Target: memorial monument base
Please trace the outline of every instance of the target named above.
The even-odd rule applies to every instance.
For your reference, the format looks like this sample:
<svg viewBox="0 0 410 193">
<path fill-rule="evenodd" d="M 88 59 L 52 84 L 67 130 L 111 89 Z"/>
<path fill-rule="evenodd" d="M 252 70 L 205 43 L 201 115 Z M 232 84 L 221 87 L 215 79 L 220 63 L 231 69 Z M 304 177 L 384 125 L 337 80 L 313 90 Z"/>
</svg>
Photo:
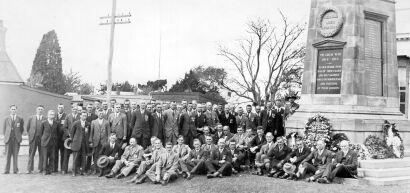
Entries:
<svg viewBox="0 0 410 193">
<path fill-rule="evenodd" d="M 390 101 L 386 98 L 380 97 L 369 98 L 369 96 L 351 95 L 342 96 L 338 95 L 302 95 L 302 98 L 300 107 L 285 123 L 287 133 L 295 131 L 302 133 L 309 118 L 310 118 L 319 113 L 329 119 L 333 127 L 332 130 L 333 133 L 345 133 L 352 142 L 363 144 L 366 138 L 370 135 L 376 135 L 382 137 L 382 126 L 385 120 L 396 124 L 404 143 L 405 149 L 410 149 L 410 141 L 408 140 L 410 137 L 410 121 L 405 118 L 402 113 L 398 111 L 397 105 L 389 105 Z M 346 105 L 350 102 L 363 99 L 367 99 L 367 106 Z M 345 105 L 329 105 L 329 101 L 335 104 L 341 104 L 342 101 Z M 381 106 L 392 106 L 392 108 L 386 107 L 380 107 L 380 103 L 385 104 Z"/>
</svg>

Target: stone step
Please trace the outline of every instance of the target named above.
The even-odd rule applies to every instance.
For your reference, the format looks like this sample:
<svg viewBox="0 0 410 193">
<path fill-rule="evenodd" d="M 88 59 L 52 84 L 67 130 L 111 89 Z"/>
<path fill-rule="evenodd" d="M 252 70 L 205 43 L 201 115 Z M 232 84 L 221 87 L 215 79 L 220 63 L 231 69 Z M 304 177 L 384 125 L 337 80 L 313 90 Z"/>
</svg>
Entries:
<svg viewBox="0 0 410 193">
<path fill-rule="evenodd" d="M 393 177 L 410 176 L 410 167 L 402 167 L 398 168 L 394 168 L 378 169 L 374 169 L 358 168 L 358 176 L 361 177 L 371 177 L 378 178 Z"/>
<path fill-rule="evenodd" d="M 366 183 L 364 184 L 371 185 L 377 185 L 382 186 L 395 185 L 410 184 L 410 176 L 403 176 L 399 177 L 394 177 L 380 178 L 368 177 L 360 179 L 363 183 L 359 183 L 361 184 Z"/>
<path fill-rule="evenodd" d="M 360 160 L 359 162 L 359 166 L 360 168 L 369 169 L 380 169 L 393 168 L 397 168 L 410 167 L 410 157 L 404 157 L 406 158 L 398 159 L 383 159 L 365 160 Z"/>
<path fill-rule="evenodd" d="M 333 179 L 333 183 L 348 185 L 355 186 L 359 186 L 360 184 L 360 183 L 359 179 L 349 178 L 340 178 L 336 177 Z"/>
<path fill-rule="evenodd" d="M 410 151 L 409 150 L 405 150 L 404 153 L 404 157 L 410 157 Z"/>
</svg>

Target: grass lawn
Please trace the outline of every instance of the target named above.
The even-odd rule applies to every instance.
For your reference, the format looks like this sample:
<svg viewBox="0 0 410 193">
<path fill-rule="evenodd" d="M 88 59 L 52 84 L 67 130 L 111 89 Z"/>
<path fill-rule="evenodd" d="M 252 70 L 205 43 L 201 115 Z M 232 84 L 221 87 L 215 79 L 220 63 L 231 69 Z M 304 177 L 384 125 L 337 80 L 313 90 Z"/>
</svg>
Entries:
<svg viewBox="0 0 410 193">
<path fill-rule="evenodd" d="M 355 193 L 359 192 L 378 193 L 386 192 L 391 193 L 410 193 L 410 185 L 392 186 L 388 186 L 382 187 L 378 186 L 356 185 L 349 185 L 331 184 L 327 185 L 315 183 L 309 183 L 302 181 L 290 181 L 265 177 L 255 176 L 246 173 L 239 175 L 218 179 L 208 179 L 203 176 L 196 177 L 189 181 L 182 179 L 178 179 L 166 186 L 156 185 L 150 183 L 146 183 L 138 185 L 124 183 L 130 178 L 119 179 L 106 179 L 105 177 L 99 178 L 96 176 L 81 176 L 73 177 L 70 175 L 54 174 L 46 176 L 37 173 L 37 171 L 33 174 L 25 174 L 28 158 L 27 156 L 19 156 L 19 174 L 7 174 L 9 175 L 0 174 L 0 192 L 10 193 L 19 192 L 76 192 L 147 192 L 151 193 L 158 192 L 180 193 L 181 192 L 193 193 L 210 192 L 261 192 L 294 193 L 316 193 L 320 192 L 333 193 Z M 5 162 L 5 157 L 0 155 L 0 167 L 4 170 Z M 36 158 L 35 165 L 38 163 Z"/>
</svg>

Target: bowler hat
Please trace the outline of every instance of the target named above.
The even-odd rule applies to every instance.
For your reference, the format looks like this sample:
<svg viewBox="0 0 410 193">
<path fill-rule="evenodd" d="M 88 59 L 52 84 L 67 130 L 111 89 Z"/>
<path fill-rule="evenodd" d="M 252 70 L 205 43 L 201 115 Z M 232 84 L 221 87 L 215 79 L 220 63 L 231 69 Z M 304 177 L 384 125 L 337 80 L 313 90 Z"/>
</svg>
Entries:
<svg viewBox="0 0 410 193">
<path fill-rule="evenodd" d="M 103 155 L 97 160 L 97 163 L 96 163 L 99 168 L 104 168 L 108 166 L 109 162 L 109 160 L 107 156 Z"/>
<path fill-rule="evenodd" d="M 72 139 L 71 138 L 67 138 L 64 142 L 64 147 L 67 149 L 71 149 Z"/>
<path fill-rule="evenodd" d="M 285 163 L 283 167 L 284 172 L 292 174 L 294 174 L 296 169 L 296 166 L 290 163 Z"/>
</svg>

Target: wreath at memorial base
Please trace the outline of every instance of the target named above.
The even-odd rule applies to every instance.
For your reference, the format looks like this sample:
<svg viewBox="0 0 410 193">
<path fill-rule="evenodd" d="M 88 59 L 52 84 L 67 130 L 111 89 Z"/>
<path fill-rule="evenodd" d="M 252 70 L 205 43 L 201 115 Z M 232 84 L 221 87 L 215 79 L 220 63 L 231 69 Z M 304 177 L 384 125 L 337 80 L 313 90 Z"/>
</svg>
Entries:
<svg viewBox="0 0 410 193">
<path fill-rule="evenodd" d="M 326 142 L 326 146 L 329 147 L 330 145 L 331 137 L 330 137 L 332 126 L 327 118 L 322 115 L 318 114 L 309 119 L 305 126 L 304 133 L 304 140 L 306 145 L 311 148 L 315 146 L 316 142 L 320 139 L 324 140 Z"/>
<path fill-rule="evenodd" d="M 398 132 L 397 128 L 396 130 L 396 125 L 395 123 L 391 123 L 386 120 L 385 120 L 383 128 L 384 140 L 387 145 L 388 149 L 389 152 L 393 153 L 395 158 L 403 158 L 404 156 L 404 149 L 403 140 Z"/>
</svg>

